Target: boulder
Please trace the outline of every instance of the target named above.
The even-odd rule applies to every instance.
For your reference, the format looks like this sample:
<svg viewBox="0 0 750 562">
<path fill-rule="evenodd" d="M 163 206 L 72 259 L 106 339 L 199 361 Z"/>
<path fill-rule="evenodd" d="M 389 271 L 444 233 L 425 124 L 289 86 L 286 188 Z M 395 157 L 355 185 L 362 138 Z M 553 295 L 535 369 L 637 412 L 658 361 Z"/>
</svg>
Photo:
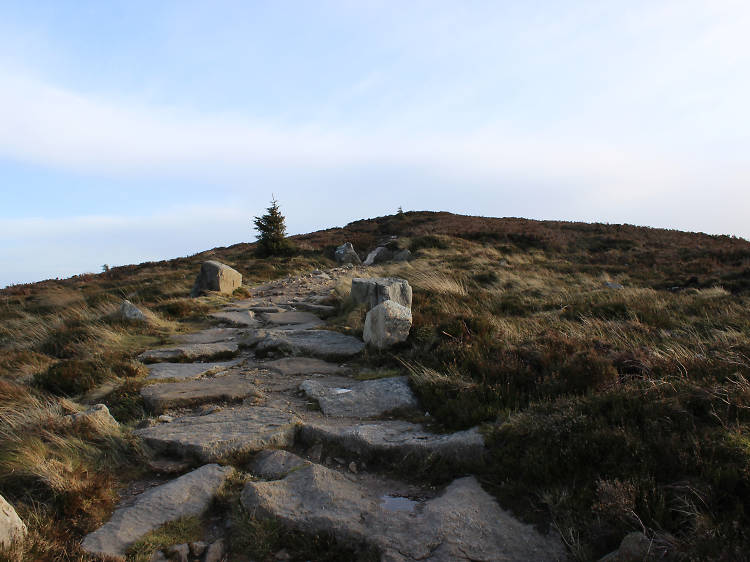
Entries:
<svg viewBox="0 0 750 562">
<path fill-rule="evenodd" d="M 191 292 L 191 297 L 196 297 L 208 291 L 214 291 L 231 294 L 235 289 L 240 287 L 242 282 L 242 278 L 241 274 L 232 268 L 217 261 L 210 260 L 202 263 L 200 272 L 197 277 Z"/>
<path fill-rule="evenodd" d="M 336 248 L 335 255 L 336 262 L 340 265 L 350 264 L 359 265 L 362 263 L 360 258 L 354 249 L 352 243 L 347 242 Z"/>
<path fill-rule="evenodd" d="M 26 537 L 27 531 L 26 526 L 17 514 L 13 506 L 6 501 L 1 495 L 0 498 L 0 551 L 11 546 L 11 544 L 17 541 L 21 541 Z"/>
<path fill-rule="evenodd" d="M 351 288 L 351 298 L 356 305 L 365 304 L 368 310 L 387 300 L 390 300 L 411 309 L 412 301 L 412 289 L 408 282 L 404 279 L 398 278 L 353 278 Z"/>
<path fill-rule="evenodd" d="M 393 253 L 390 249 L 385 246 L 380 246 L 368 254 L 366 259 L 362 265 L 369 266 L 374 265 L 379 263 L 383 263 L 389 261 L 393 258 Z"/>
<path fill-rule="evenodd" d="M 128 300 L 124 300 L 115 315 L 117 319 L 128 322 L 140 322 L 144 323 L 149 321 L 149 320 L 145 313 Z"/>
<path fill-rule="evenodd" d="M 109 521 L 104 525 L 84 538 L 82 546 L 85 551 L 94 555 L 124 558 L 127 548 L 147 533 L 170 521 L 184 517 L 201 515 L 210 505 L 217 491 L 234 470 L 230 467 L 222 467 L 216 464 L 208 464 L 165 484 L 150 489 L 139 495 L 131 505 L 116 509 Z"/>
<path fill-rule="evenodd" d="M 365 343 L 377 349 L 384 349 L 405 341 L 408 337 L 412 323 L 412 316 L 410 308 L 403 306 L 392 300 L 388 300 L 377 305 L 366 314 L 363 336 Z"/>
</svg>

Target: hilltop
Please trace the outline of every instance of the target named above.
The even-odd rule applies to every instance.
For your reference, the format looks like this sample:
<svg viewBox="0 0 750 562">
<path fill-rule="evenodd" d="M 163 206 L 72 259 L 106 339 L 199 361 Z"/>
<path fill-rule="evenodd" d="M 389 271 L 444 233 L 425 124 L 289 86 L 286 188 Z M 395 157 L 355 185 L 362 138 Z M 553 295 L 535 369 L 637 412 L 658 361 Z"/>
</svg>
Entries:
<svg viewBox="0 0 750 562">
<path fill-rule="evenodd" d="M 0 419 L 0 494 L 13 503 L 29 527 L 28 549 L 38 559 L 83 559 L 79 541 L 108 518 L 120 492 L 155 475 L 133 430 L 156 414 L 143 398 L 147 370 L 136 358 L 141 352 L 213 325 L 210 313 L 270 289 L 282 293 L 313 271 L 333 271 L 335 248 L 348 240 L 363 256 L 379 244 L 410 251 L 412 259 L 355 271 L 358 276 L 400 276 L 413 286 L 413 324 L 408 340 L 385 353 L 369 349 L 348 364 L 366 378 L 408 375 L 409 385 L 425 411 L 410 420 L 439 435 L 480 428 L 488 450 L 484 464 L 470 470 L 486 490 L 519 519 L 561 537 L 571 558 L 589 561 L 615 550 L 628 532 L 643 532 L 652 542 L 652 554 L 669 558 L 738 559 L 745 557 L 750 496 L 750 308 L 750 242 L 743 239 L 632 226 L 459 216 L 448 213 L 407 212 L 293 237 L 297 253 L 287 258 L 255 259 L 252 244 L 239 244 L 173 260 L 112 268 L 104 273 L 9 287 L 0 292 Z M 320 538 L 289 536 L 259 520 L 245 521 L 252 540 L 269 542 L 268 556 L 283 548 L 299 559 L 329 552 L 343 560 L 352 553 Z M 329 329 L 361 339 L 366 311 L 349 296 L 351 276 L 339 271 L 331 276 Z M 243 286 L 230 296 L 215 294 L 193 299 L 188 296 L 201 262 L 211 259 L 228 264 L 243 275 Z M 466 472 L 447 463 L 388 467 L 391 477 L 408 477 L 414 485 L 440 487 Z M 96 402 L 105 403 L 123 429 L 74 431 L 59 420 Z M 146 311 L 151 321 L 141 325 L 112 317 L 124 297 Z M 236 498 L 229 489 L 216 513 L 232 512 Z M 221 463 L 244 468 L 249 458 L 226 458 Z"/>
</svg>

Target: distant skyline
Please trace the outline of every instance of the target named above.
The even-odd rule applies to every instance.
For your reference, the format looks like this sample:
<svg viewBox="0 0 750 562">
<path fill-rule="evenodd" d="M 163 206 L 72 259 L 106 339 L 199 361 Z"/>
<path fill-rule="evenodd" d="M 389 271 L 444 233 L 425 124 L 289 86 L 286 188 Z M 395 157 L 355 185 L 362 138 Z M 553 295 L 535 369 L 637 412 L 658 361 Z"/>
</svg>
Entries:
<svg viewBox="0 0 750 562">
<path fill-rule="evenodd" d="M 101 270 L 103 263 L 113 266 L 174 257 L 254 239 L 251 219 L 266 209 L 273 193 L 280 202 L 290 233 L 302 233 L 404 210 L 444 210 L 464 214 L 631 224 L 750 237 L 750 37 L 750 3 L 732 0 L 519 2 L 485 1 L 154 2 L 0 1 L 0 286 Z"/>
</svg>

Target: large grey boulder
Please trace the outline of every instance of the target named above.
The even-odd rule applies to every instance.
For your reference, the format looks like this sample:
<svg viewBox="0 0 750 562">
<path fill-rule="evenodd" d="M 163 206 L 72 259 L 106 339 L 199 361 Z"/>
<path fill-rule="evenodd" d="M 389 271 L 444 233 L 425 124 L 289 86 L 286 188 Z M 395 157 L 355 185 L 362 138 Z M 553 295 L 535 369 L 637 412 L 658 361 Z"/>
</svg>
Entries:
<svg viewBox="0 0 750 562">
<path fill-rule="evenodd" d="M 404 459 L 411 459 L 415 461 L 431 460 L 439 460 L 458 467 L 474 468 L 481 465 L 485 458 L 485 446 L 483 437 L 477 428 L 446 434 L 436 434 L 425 431 L 421 425 L 399 420 L 374 421 L 345 426 L 333 421 L 309 422 L 300 427 L 298 437 L 305 444 L 325 443 L 350 452 L 366 460 L 398 464 Z"/>
<path fill-rule="evenodd" d="M 350 264 L 359 265 L 362 263 L 360 258 L 354 249 L 352 243 L 347 242 L 336 248 L 335 253 L 335 260 L 340 265 Z"/>
<path fill-rule="evenodd" d="M 412 301 L 412 289 L 408 282 L 404 279 L 396 278 L 353 278 L 351 288 L 351 298 L 356 305 L 364 304 L 368 310 L 385 301 L 390 300 L 411 309 Z"/>
<path fill-rule="evenodd" d="M 157 415 L 170 408 L 195 406 L 201 404 L 221 401 L 232 402 L 239 402 L 248 397 L 261 398 L 262 394 L 252 381 L 240 375 L 235 374 L 211 378 L 175 383 L 152 384 L 141 389 L 141 394 L 145 401 Z"/>
<path fill-rule="evenodd" d="M 26 526 L 20 518 L 12 505 L 10 504 L 0 495 L 0 551 L 11 546 L 12 543 L 21 541 L 26 537 L 27 531 Z"/>
<path fill-rule="evenodd" d="M 151 489 L 139 495 L 133 504 L 116 510 L 108 522 L 100 528 L 86 536 L 82 544 L 84 550 L 90 554 L 124 558 L 127 548 L 147 533 L 170 521 L 184 517 L 201 515 L 210 505 L 217 491 L 234 470 L 230 467 L 222 467 L 216 464 L 210 464 L 201 467 L 170 482 Z"/>
<path fill-rule="evenodd" d="M 413 509 L 393 509 L 393 502 L 388 502 L 379 488 L 353 482 L 343 474 L 319 465 L 310 465 L 294 471 L 281 480 L 248 482 L 241 495 L 241 502 L 249 512 L 278 520 L 289 527 L 310 533 L 329 533 L 344 544 L 358 545 L 365 544 L 378 550 L 383 561 L 496 561 L 551 561 L 565 559 L 565 551 L 558 537 L 540 535 L 531 525 L 525 525 L 500 508 L 496 501 L 484 491 L 474 477 L 460 478 L 449 485 L 438 497 L 425 501 L 412 501 Z"/>
<path fill-rule="evenodd" d="M 365 343 L 377 349 L 384 349 L 405 341 L 408 337 L 412 323 L 412 314 L 410 309 L 391 300 L 387 300 L 379 304 L 367 312 L 363 333 Z"/>
<path fill-rule="evenodd" d="M 364 349 L 364 342 L 354 337 L 336 332 L 325 330 L 269 330 L 255 346 L 255 354 L 260 356 L 272 351 L 280 351 L 292 355 L 306 355 L 326 359 L 346 359 L 358 354 Z"/>
<path fill-rule="evenodd" d="M 204 416 L 185 416 L 168 423 L 137 430 L 134 433 L 145 441 L 147 445 L 158 451 L 174 454 L 185 459 L 197 459 L 203 462 L 212 462 L 224 459 L 227 455 L 258 451 L 271 447 L 287 447 L 293 445 L 296 427 L 299 421 L 294 415 L 271 408 L 264 407 L 242 406 L 234 408 L 228 408 Z"/>
<path fill-rule="evenodd" d="M 363 265 L 368 266 L 374 265 L 379 263 L 383 263 L 389 261 L 393 258 L 393 252 L 385 246 L 381 246 L 376 248 L 376 249 L 369 253 L 363 264 Z"/>
<path fill-rule="evenodd" d="M 210 260 L 202 263 L 200 271 L 196 279 L 191 293 L 191 297 L 196 297 L 207 291 L 214 291 L 231 294 L 235 289 L 240 287 L 242 282 L 242 278 L 241 274 L 232 268 L 217 261 Z"/>
<path fill-rule="evenodd" d="M 145 351 L 138 356 L 139 360 L 145 363 L 164 362 L 173 362 L 207 360 L 233 357 L 239 352 L 239 347 L 237 343 L 228 341 L 203 344 L 182 344 L 167 348 Z"/>
<path fill-rule="evenodd" d="M 191 363 L 173 363 L 169 362 L 157 363 L 149 365 L 149 373 L 147 377 L 148 380 L 161 380 L 170 379 L 185 380 L 194 379 L 207 374 L 217 374 L 239 364 L 239 360 L 225 362 Z"/>
<path fill-rule="evenodd" d="M 323 413 L 327 416 L 334 417 L 344 417 L 363 418 L 379 416 L 392 411 L 417 408 L 418 402 L 409 385 L 407 377 L 395 377 L 373 380 L 352 382 L 341 386 L 327 383 L 323 380 L 306 380 L 299 386 L 309 397 L 317 400 Z"/>
</svg>

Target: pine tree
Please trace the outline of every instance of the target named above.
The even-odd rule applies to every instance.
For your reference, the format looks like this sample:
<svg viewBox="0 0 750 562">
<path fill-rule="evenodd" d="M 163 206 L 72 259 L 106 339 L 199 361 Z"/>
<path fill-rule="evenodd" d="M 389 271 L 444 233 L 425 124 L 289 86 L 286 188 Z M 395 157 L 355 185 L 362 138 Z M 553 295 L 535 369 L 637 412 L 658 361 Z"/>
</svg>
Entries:
<svg viewBox="0 0 750 562">
<path fill-rule="evenodd" d="M 258 231 L 256 253 L 260 257 L 264 257 L 278 255 L 289 255 L 293 248 L 291 243 L 286 238 L 286 234 L 285 217 L 281 214 L 278 202 L 273 196 L 270 205 L 263 216 L 254 218 L 255 229 Z"/>
</svg>

